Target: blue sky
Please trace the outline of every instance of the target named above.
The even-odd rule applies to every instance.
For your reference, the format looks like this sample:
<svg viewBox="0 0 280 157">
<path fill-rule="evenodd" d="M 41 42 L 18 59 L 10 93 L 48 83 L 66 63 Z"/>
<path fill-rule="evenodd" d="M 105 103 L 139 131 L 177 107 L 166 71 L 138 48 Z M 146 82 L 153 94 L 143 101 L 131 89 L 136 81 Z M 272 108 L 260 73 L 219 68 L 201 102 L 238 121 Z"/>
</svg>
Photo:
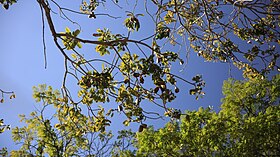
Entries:
<svg viewBox="0 0 280 157">
<path fill-rule="evenodd" d="M 0 118 L 4 118 L 6 124 L 10 124 L 12 127 L 24 125 L 19 122 L 18 114 L 28 114 L 38 108 L 40 108 L 40 104 L 36 104 L 32 97 L 32 87 L 41 84 L 51 85 L 55 89 L 59 89 L 62 83 L 64 68 L 63 61 L 63 57 L 52 41 L 48 27 L 46 27 L 47 61 L 47 69 L 44 69 L 44 60 L 42 40 L 42 25 L 39 5 L 34 1 L 20 1 L 14 5 L 7 11 L 0 7 L 0 19 L 1 23 L 0 36 L 0 88 L 3 90 L 14 91 L 16 95 L 16 99 L 9 100 L 7 96 L 5 103 L 0 104 Z M 230 75 L 229 70 L 229 64 L 223 63 L 213 63 L 205 62 L 194 53 L 192 51 L 188 63 L 182 72 L 178 72 L 184 67 L 175 64 L 173 71 L 180 76 L 189 80 L 197 74 L 202 74 L 206 84 L 205 90 L 206 94 L 203 99 L 196 101 L 194 97 L 188 95 L 189 85 L 179 83 L 178 85 L 181 91 L 177 98 L 171 105 L 182 110 L 194 110 L 201 106 L 214 106 L 214 109 L 218 110 L 221 103 L 222 93 L 221 88 L 223 83 Z M 82 19 L 74 17 L 74 19 L 81 23 L 86 22 L 88 23 L 82 27 L 83 32 L 81 36 L 89 38 L 94 31 L 99 27 L 108 27 L 115 33 L 119 31 L 124 32 L 126 28 L 115 25 L 113 20 L 108 18 L 92 21 Z M 4 147 L 15 148 L 14 144 L 11 139 L 11 131 L 7 131 L 0 135 L 0 148 Z M 64 31 L 65 26 L 68 26 L 72 29 L 76 29 L 75 25 L 65 21 L 57 23 L 56 27 L 58 31 Z M 240 72 L 236 68 L 232 66 L 231 73 L 235 78 L 242 78 Z M 151 22 L 144 20 L 142 22 L 140 16 L 141 29 L 150 28 Z M 149 125 L 163 126 L 164 121 L 149 121 Z M 123 128 L 119 124 L 113 122 L 111 129 L 116 129 Z M 136 33 L 132 36 L 135 38 L 144 36 L 146 34 L 138 34 Z M 84 49 L 86 51 L 94 51 L 94 45 L 92 48 Z M 110 9 L 108 10 L 115 13 L 120 9 Z M 131 126 L 135 129 L 138 125 L 134 124 Z M 124 19 L 116 20 L 121 23 Z M 74 6 L 70 2 L 68 6 Z M 144 31 L 148 35 L 150 31 Z M 177 47 L 172 48 L 175 52 Z M 54 21 L 59 20 L 55 18 Z"/>
</svg>

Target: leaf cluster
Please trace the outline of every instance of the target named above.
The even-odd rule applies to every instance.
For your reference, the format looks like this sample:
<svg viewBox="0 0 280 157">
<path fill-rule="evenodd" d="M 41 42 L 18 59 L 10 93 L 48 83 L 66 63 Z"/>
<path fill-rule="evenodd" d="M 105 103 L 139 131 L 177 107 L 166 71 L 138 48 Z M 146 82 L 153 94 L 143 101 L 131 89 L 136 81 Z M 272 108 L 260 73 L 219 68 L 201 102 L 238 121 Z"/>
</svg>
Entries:
<svg viewBox="0 0 280 157">
<path fill-rule="evenodd" d="M 17 2 L 17 0 L 0 0 L 0 4 L 2 4 L 4 9 L 8 10 L 11 5 Z"/>
</svg>

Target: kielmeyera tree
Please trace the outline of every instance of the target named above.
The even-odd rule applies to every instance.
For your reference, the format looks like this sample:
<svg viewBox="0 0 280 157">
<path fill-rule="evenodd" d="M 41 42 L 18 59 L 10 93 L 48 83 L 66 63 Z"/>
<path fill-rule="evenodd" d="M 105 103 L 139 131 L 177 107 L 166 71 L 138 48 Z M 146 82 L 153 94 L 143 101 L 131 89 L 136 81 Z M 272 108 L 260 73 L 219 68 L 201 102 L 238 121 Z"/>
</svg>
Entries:
<svg viewBox="0 0 280 157">
<path fill-rule="evenodd" d="M 64 56 L 65 72 L 62 84 L 62 98 L 58 99 L 60 104 L 64 104 L 75 112 L 79 111 L 82 104 L 86 106 L 89 119 L 92 123 L 93 132 L 104 131 L 106 126 L 110 125 L 109 117 L 115 112 L 122 112 L 127 118 L 123 123 L 127 125 L 131 122 L 138 122 L 143 123 L 147 118 L 157 119 L 163 116 L 158 112 L 149 112 L 141 104 L 149 102 L 164 110 L 166 116 L 179 119 L 183 113 L 169 105 L 176 97 L 176 93 L 181 92 L 175 82 L 182 81 L 192 86 L 188 92 L 198 98 L 204 94 L 202 90 L 205 84 L 200 75 L 194 76 L 192 80 L 187 80 L 171 72 L 171 65 L 177 62 L 183 64 L 187 61 L 186 57 L 192 50 L 207 61 L 217 61 L 232 64 L 243 70 L 244 78 L 249 79 L 264 79 L 272 72 L 279 71 L 279 52 L 279 2 L 275 0 L 267 1 L 258 0 L 254 1 L 241 0 L 235 1 L 230 0 L 218 1 L 199 0 L 193 1 L 177 0 L 161 1 L 153 0 L 135 1 L 131 2 L 125 1 L 113 1 L 96 0 L 84 1 L 74 6 L 69 7 L 54 0 L 37 0 L 42 12 L 43 29 L 48 26 L 55 44 L 60 52 Z M 90 37 L 83 33 L 83 23 L 77 23 L 73 19 L 76 15 L 81 18 L 91 18 L 88 20 L 95 20 L 108 18 L 112 20 L 121 20 L 120 27 L 127 27 L 126 32 L 113 33 L 104 26 L 92 33 Z M 67 87 L 74 82 L 68 82 L 71 76 L 76 80 L 80 89 L 78 94 L 79 99 L 71 97 L 70 91 Z M 141 29 L 141 18 L 153 21 L 153 26 L 149 28 L 151 33 L 145 37 L 137 38 L 137 33 L 144 34 L 149 31 Z M 119 107 L 108 110 L 106 115 L 102 106 L 96 109 L 94 103 L 108 103 L 115 102 Z M 66 27 L 64 31 L 57 29 L 58 22 L 57 18 L 71 23 L 76 29 L 72 30 Z M 87 46 L 92 46 L 101 57 L 93 57 L 82 49 Z M 4 0 L 0 2 L 6 10 L 9 6 L 16 2 L 15 0 Z M 122 12 L 116 15 L 108 10 L 105 6 L 116 7 Z M 177 46 L 178 52 L 169 51 L 169 45 Z M 131 8 L 125 7 L 128 3 L 136 4 Z M 39 92 L 35 97 L 46 97 Z M 43 32 L 43 44 L 45 45 L 44 30 Z M 141 5 L 143 10 L 135 9 Z M 142 129 L 147 125 L 141 124 Z M 44 47 L 44 54 L 48 53 Z M 81 36 L 88 36 L 87 39 Z"/>
<path fill-rule="evenodd" d="M 63 100 L 77 109 L 80 104 L 85 104 L 91 112 L 94 103 L 105 103 L 113 100 L 119 105 L 118 110 L 128 116 L 123 124 L 127 125 L 131 122 L 141 122 L 147 118 L 161 118 L 161 114 L 147 111 L 141 105 L 146 99 L 165 111 L 165 115 L 175 118 L 180 118 L 181 112 L 166 104 L 173 101 L 180 90 L 176 85 L 176 81 L 182 81 L 192 86 L 189 93 L 197 98 L 204 94 L 202 90 L 205 84 L 200 75 L 195 76 L 189 81 L 171 72 L 171 65 L 175 62 L 185 63 L 185 58 L 180 57 L 181 52 L 172 52 L 168 50 L 168 45 L 178 46 L 179 51 L 183 51 L 185 56 L 192 49 L 208 61 L 218 61 L 232 63 L 243 70 L 245 78 L 253 79 L 257 77 L 265 77 L 271 72 L 279 69 L 277 63 L 279 56 L 277 52 L 279 45 L 279 1 L 248 1 L 242 0 L 234 2 L 230 0 L 220 1 L 208 1 L 204 0 L 190 1 L 146 1 L 132 1 L 135 5 L 130 11 L 122 9 L 128 2 L 111 1 L 107 2 L 100 0 L 83 1 L 72 9 L 65 7 L 54 0 L 37 0 L 42 12 L 43 28 L 48 25 L 55 44 L 65 59 L 65 71 L 62 89 Z M 127 32 L 111 33 L 110 29 L 104 28 L 97 29 L 92 38 L 88 39 L 80 37 L 83 26 L 70 18 L 75 15 L 80 15 L 80 18 L 91 18 L 95 20 L 99 18 L 108 18 L 112 20 L 123 19 Z M 153 22 L 152 33 L 146 37 L 133 39 L 135 34 L 145 30 L 140 29 L 141 21 L 141 15 Z M 53 16 L 58 16 L 69 21 L 79 27 L 73 31 L 66 27 L 65 32 L 57 31 Z M 70 92 L 67 88 L 67 77 L 76 79 L 80 89 L 78 95 L 81 99 L 76 101 L 70 96 Z M 99 53 L 101 57 L 97 58 L 84 54 L 82 50 L 82 45 L 90 45 L 95 46 L 95 51 Z M 119 17 L 122 13 L 115 15 L 105 9 L 106 5 L 119 8 L 123 13 L 127 13 L 127 17 Z M 0 1 L 6 9 L 16 1 Z M 142 5 L 143 10 L 136 10 L 136 5 Z M 112 108 L 111 113 L 117 111 Z M 100 63 L 98 68 L 95 63 Z M 97 116 L 92 112 L 92 116 Z M 134 13 L 141 12 L 141 14 Z"/>
</svg>

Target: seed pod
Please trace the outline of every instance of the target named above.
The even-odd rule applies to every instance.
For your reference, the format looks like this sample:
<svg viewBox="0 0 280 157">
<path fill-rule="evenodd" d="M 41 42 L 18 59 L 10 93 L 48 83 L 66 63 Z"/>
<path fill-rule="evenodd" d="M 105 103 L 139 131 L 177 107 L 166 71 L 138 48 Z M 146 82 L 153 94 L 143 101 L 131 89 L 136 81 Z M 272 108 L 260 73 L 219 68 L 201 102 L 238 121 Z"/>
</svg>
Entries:
<svg viewBox="0 0 280 157">
<path fill-rule="evenodd" d="M 141 124 L 139 127 L 138 132 L 142 132 L 146 127 L 147 129 L 147 124 Z"/>
<path fill-rule="evenodd" d="M 182 60 L 180 60 L 180 65 L 183 65 L 184 63 L 184 61 Z"/>
<path fill-rule="evenodd" d="M 141 75 L 138 73 L 134 73 L 133 76 L 135 77 L 139 77 Z"/>
<path fill-rule="evenodd" d="M 157 86 L 158 87 L 154 88 L 154 93 L 157 93 L 159 91 L 159 87 Z"/>
<path fill-rule="evenodd" d="M 4 4 L 3 6 L 7 11 L 9 8 L 9 4 Z"/>
<path fill-rule="evenodd" d="M 102 35 L 98 33 L 96 33 L 91 34 L 95 37 L 100 37 Z"/>
<path fill-rule="evenodd" d="M 68 103 L 68 97 L 64 96 L 66 97 L 63 97 L 63 101 L 66 103 Z"/>
<path fill-rule="evenodd" d="M 93 11 L 88 17 L 89 18 L 94 18 L 95 20 L 96 16 Z"/>
<path fill-rule="evenodd" d="M 177 87 L 175 87 L 175 93 L 179 93 L 179 88 Z"/>
<path fill-rule="evenodd" d="M 129 79 L 125 79 L 124 82 L 126 85 L 129 81 Z"/>
<path fill-rule="evenodd" d="M 144 83 L 144 79 L 141 75 L 140 78 L 140 83 L 144 84 L 142 83 Z"/>
</svg>

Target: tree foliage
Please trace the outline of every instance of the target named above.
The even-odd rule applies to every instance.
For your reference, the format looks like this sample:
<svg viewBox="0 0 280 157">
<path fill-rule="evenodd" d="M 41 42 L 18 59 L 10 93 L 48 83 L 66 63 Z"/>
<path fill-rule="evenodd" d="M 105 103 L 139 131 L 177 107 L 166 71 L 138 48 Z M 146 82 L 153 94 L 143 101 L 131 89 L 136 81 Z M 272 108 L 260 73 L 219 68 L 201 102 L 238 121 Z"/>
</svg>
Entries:
<svg viewBox="0 0 280 157">
<path fill-rule="evenodd" d="M 280 99 L 280 75 L 276 75 L 272 80 L 260 79 L 241 81 L 230 79 L 224 83 L 223 90 L 225 96 L 222 101 L 221 110 L 217 112 L 210 108 L 201 108 L 196 111 L 186 111 L 185 115 L 181 117 L 180 121 L 175 120 L 168 122 L 162 129 L 154 130 L 152 126 L 143 128 L 136 133 L 126 130 L 119 131 L 119 135 L 114 143 L 112 139 L 112 133 L 103 131 L 97 132 L 95 127 L 100 121 L 100 117 L 92 117 L 83 115 L 80 109 L 70 108 L 67 105 L 67 101 L 61 97 L 58 91 L 53 91 L 51 87 L 46 88 L 43 84 L 38 88 L 34 88 L 34 98 L 38 101 L 43 102 L 43 108 L 39 112 L 32 112 L 29 118 L 21 114 L 21 120 L 25 122 L 27 126 L 20 128 L 17 127 L 13 129 L 13 139 L 17 142 L 22 142 L 20 150 L 10 152 L 13 156 L 33 155 L 41 156 L 44 154 L 48 154 L 52 156 L 83 156 L 88 155 L 103 156 L 107 155 L 116 156 L 231 156 L 232 154 L 243 156 L 276 156 L 280 154 L 279 144 L 280 136 L 279 137 L 280 126 L 279 122 L 280 118 L 279 97 Z M 57 109 L 53 115 L 45 116 L 46 111 L 49 106 L 53 106 Z M 102 112 L 102 108 L 98 112 Z"/>
<path fill-rule="evenodd" d="M 236 1 L 228 0 L 163 0 L 125 1 L 83 0 L 72 7 L 63 7 L 67 4 L 54 0 L 36 0 L 40 7 L 43 23 L 43 30 L 47 24 L 53 38 L 53 42 L 64 58 L 65 67 L 61 91 L 59 92 L 45 85 L 34 88 L 34 99 L 43 104 L 43 109 L 31 113 L 29 117 L 22 115 L 21 120 L 27 124 L 24 128 L 13 128 L 13 139 L 17 142 L 23 143 L 21 149 L 10 153 L 15 156 L 33 155 L 42 156 L 46 154 L 53 156 L 102 156 L 112 151 L 117 156 L 145 155 L 150 156 L 209 156 L 213 155 L 226 156 L 233 154 L 245 156 L 264 155 L 274 155 L 279 154 L 279 134 L 279 82 L 279 74 L 271 81 L 266 80 L 271 73 L 280 71 L 279 62 L 279 28 L 280 6 L 278 0 L 240 0 Z M 224 84 L 224 97 L 221 111 L 215 112 L 210 109 L 201 108 L 197 111 L 188 111 L 184 114 L 179 110 L 171 106 L 179 92 L 188 93 L 198 99 L 204 95 L 203 89 L 206 85 L 201 75 L 191 76 L 192 80 L 187 80 L 174 71 L 172 67 L 188 63 L 188 54 L 193 52 L 202 57 L 205 61 L 222 62 L 234 65 L 243 71 L 243 75 L 246 81 L 238 81 L 230 80 Z M 115 113 L 121 113 L 127 118 L 122 122 L 126 127 L 132 122 L 139 122 L 139 132 L 134 138 L 134 133 L 127 131 L 120 132 L 119 139 L 114 143 L 108 144 L 113 135 L 105 128 L 110 125 Z M 118 32 L 113 32 L 113 28 L 99 27 L 89 36 L 84 29 L 86 24 L 74 21 L 78 19 L 97 21 L 108 20 L 115 20 L 117 26 L 126 28 Z M 180 123 L 170 122 L 163 128 L 156 131 L 144 123 L 148 119 L 158 119 L 164 116 L 179 120 L 182 119 Z M 7 10 L 15 0 L 0 0 L 0 4 Z M 150 104 L 159 108 L 158 112 L 151 112 L 143 104 Z M 57 25 L 66 21 L 71 23 L 61 31 Z M 190 85 L 189 89 L 182 89 L 178 85 L 178 81 Z M 129 150 L 131 143 L 135 143 L 136 151 Z M 74 86 L 78 90 L 78 94 L 68 90 Z M 104 109 L 105 104 L 114 104 L 110 109 Z M 153 26 L 145 27 L 145 21 L 150 21 Z M 54 114 L 45 115 L 50 107 Z M 119 12 L 111 12 L 111 8 L 117 8 Z M 94 53 L 84 48 L 89 46 Z"/>
<path fill-rule="evenodd" d="M 45 85 L 41 85 L 38 87 L 34 87 L 34 98 L 37 102 L 41 102 L 43 107 L 41 110 L 32 112 L 29 117 L 20 114 L 21 121 L 27 124 L 23 128 L 17 127 L 12 130 L 13 140 L 18 143 L 21 143 L 21 147 L 19 150 L 10 152 L 12 156 L 43 156 L 47 154 L 51 156 L 104 156 L 104 154 L 108 154 L 108 150 L 112 147 L 108 142 L 112 137 L 112 132 L 105 132 L 104 127 L 107 121 L 104 117 L 104 110 L 100 109 L 96 117 L 87 116 L 82 113 L 80 107 L 71 107 L 67 104 L 68 100 L 62 97 L 58 90 L 52 90 L 52 88 Z M 55 112 L 51 114 L 47 111 L 49 107 L 56 108 Z M 99 130 L 103 131 L 100 133 L 95 133 Z"/>
<path fill-rule="evenodd" d="M 178 122 L 168 122 L 165 127 L 158 130 L 155 130 L 151 127 L 136 135 L 134 144 L 137 149 L 135 156 L 233 156 L 277 156 L 280 154 L 279 143 L 280 138 L 279 134 L 280 128 L 280 110 L 279 106 L 280 90 L 280 75 L 276 75 L 271 81 L 266 80 L 240 81 L 229 80 L 224 83 L 223 92 L 225 96 L 219 112 L 216 112 L 209 108 L 201 108 L 197 111 L 187 111 L 185 116 Z"/>
<path fill-rule="evenodd" d="M 177 62 L 183 64 L 186 59 L 182 57 L 180 51 L 176 52 L 170 51 L 169 45 L 176 46 L 184 52 L 184 56 L 190 52 L 184 50 L 191 49 L 207 61 L 218 61 L 231 63 L 242 69 L 245 78 L 253 79 L 259 77 L 264 78 L 269 73 L 279 69 L 277 63 L 279 56 L 277 52 L 279 45 L 279 6 L 278 1 L 238 1 L 234 2 L 230 0 L 222 1 L 208 1 L 204 0 L 188 1 L 173 0 L 165 1 L 146 1 L 142 3 L 138 1 L 129 2 L 134 5 L 133 10 L 127 11 L 129 3 L 114 1 L 109 2 L 92 0 L 81 2 L 79 10 L 67 8 L 55 1 L 38 0 L 42 13 L 48 24 L 56 46 L 65 58 L 65 72 L 63 84 L 63 97 L 67 97 L 72 104 L 85 105 L 91 107 L 96 103 L 105 103 L 116 102 L 127 118 L 123 123 L 127 125 L 131 122 L 141 122 L 148 118 L 160 118 L 162 115 L 147 111 L 142 104 L 147 102 L 152 103 L 165 111 L 165 115 L 180 118 L 180 113 L 170 105 L 180 91 L 177 85 L 178 81 L 186 83 L 192 86 L 189 90 L 189 94 L 193 95 L 198 99 L 204 95 L 203 89 L 205 83 L 201 75 L 194 76 L 192 80 L 187 80 L 172 71 L 172 66 Z M 117 21 L 120 17 L 124 22 L 120 24 L 128 29 L 114 34 L 109 28 L 98 28 L 91 39 L 84 39 L 82 25 L 72 31 L 68 26 L 64 32 L 57 31 L 56 24 L 52 19 L 56 15 L 51 12 L 58 10 L 63 18 L 74 24 L 78 24 L 70 18 L 73 13 L 81 18 L 86 14 L 92 20 L 109 18 Z M 77 100 L 72 98 L 68 89 L 68 84 L 73 83 L 67 81 L 70 76 L 76 79 L 80 89 L 78 95 L 81 99 Z M 155 27 L 150 27 L 154 33 L 140 39 L 135 36 L 144 32 L 146 28 L 142 29 L 141 18 L 152 21 Z M 107 6 L 120 8 L 120 12 L 128 13 L 126 17 L 113 16 L 108 10 L 108 14 L 101 13 L 102 7 Z M 83 51 L 82 46 L 93 46 L 100 57 L 94 57 Z M 144 7 L 144 10 L 136 10 L 137 5 Z M 100 66 L 95 66 L 98 61 Z M 150 5 L 156 9 L 151 9 Z"/>
<path fill-rule="evenodd" d="M 65 58 L 65 76 L 63 84 L 64 91 L 63 94 L 68 98 L 68 94 L 66 78 L 70 75 L 77 79 L 81 89 L 79 93 L 82 101 L 76 101 L 70 98 L 73 103 L 81 102 L 89 106 L 93 103 L 105 103 L 113 100 L 118 103 L 125 113 L 127 117 L 126 124 L 132 121 L 141 121 L 147 117 L 141 105 L 141 100 L 147 100 L 154 103 L 168 112 L 173 111 L 171 107 L 165 106 L 174 100 L 179 89 L 176 85 L 176 81 L 183 81 L 193 86 L 189 93 L 197 98 L 205 94 L 202 90 L 205 84 L 200 75 L 194 76 L 193 80 L 189 81 L 171 73 L 171 65 L 178 60 L 181 64 L 185 61 L 178 55 L 178 53 L 165 50 L 165 42 L 169 42 L 172 45 L 185 48 L 190 47 L 207 61 L 219 61 L 232 63 L 244 71 L 244 77 L 248 78 L 263 77 L 275 69 L 279 70 L 277 63 L 279 55 L 277 52 L 279 31 L 279 10 L 277 1 L 272 1 L 264 2 L 258 1 L 254 2 L 248 1 L 207 1 L 203 0 L 193 1 L 177 1 L 171 0 L 166 2 L 160 1 L 145 2 L 146 11 L 147 18 L 151 15 L 156 14 L 150 17 L 155 26 L 154 30 L 155 34 L 143 39 L 132 39 L 131 34 L 144 31 L 140 29 L 140 15 L 142 16 L 146 14 L 134 14 L 134 10 L 128 13 L 123 23 L 127 28 L 127 35 L 115 34 L 106 28 L 100 28 L 92 35 L 98 40 L 84 39 L 80 38 L 80 28 L 72 31 L 67 27 L 64 32 L 60 33 L 56 31 L 55 24 L 52 19 L 51 10 L 56 8 L 63 13 L 66 18 L 71 21 L 64 12 L 69 11 L 73 13 L 77 13 L 77 11 L 63 8 L 56 1 L 38 1 L 49 25 L 52 34 L 54 38 L 54 42 Z M 89 15 L 90 17 L 98 19 L 97 9 L 101 4 L 106 5 L 107 2 L 99 1 L 83 1 L 80 7 L 80 13 Z M 114 58 L 111 62 L 105 59 L 87 58 L 79 50 L 83 45 L 95 45 L 95 50 L 101 57 L 106 56 L 110 56 Z M 100 70 L 92 65 L 98 61 L 102 62 L 103 68 Z M 148 8 L 148 4 L 156 7 L 157 11 L 152 14 Z M 256 62 L 264 62 L 261 67 L 255 65 Z M 74 72 L 70 71 L 68 63 L 74 67 Z M 73 55 L 69 56 L 67 51 L 71 51 Z M 140 4 L 137 4 L 141 2 L 135 1 L 135 6 Z M 236 43 L 245 43 L 246 47 L 242 45 Z M 55 4 L 54 8 L 50 3 Z M 138 49 L 132 48 L 135 45 Z M 145 83 L 146 82 L 152 83 L 153 85 Z M 115 17 L 107 15 L 112 18 Z M 62 44 L 58 42 L 61 40 Z"/>
</svg>

